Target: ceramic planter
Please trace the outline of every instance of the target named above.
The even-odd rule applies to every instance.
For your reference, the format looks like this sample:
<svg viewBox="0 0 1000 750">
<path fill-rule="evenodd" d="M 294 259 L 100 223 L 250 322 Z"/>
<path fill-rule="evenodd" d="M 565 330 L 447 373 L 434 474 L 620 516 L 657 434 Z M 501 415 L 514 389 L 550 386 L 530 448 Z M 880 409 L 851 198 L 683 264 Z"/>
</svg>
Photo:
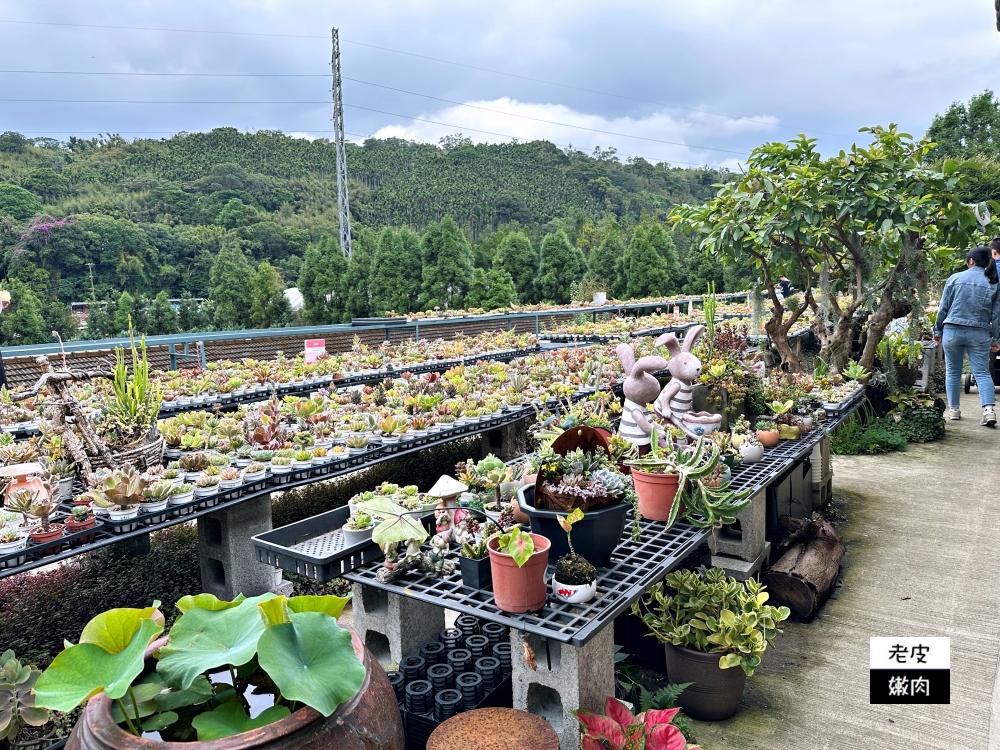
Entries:
<svg viewBox="0 0 1000 750">
<path fill-rule="evenodd" d="M 719 667 L 720 654 L 707 654 L 666 643 L 666 660 L 668 677 L 671 683 L 690 682 L 694 683 L 682 692 L 677 703 L 689 717 L 704 721 L 717 721 L 729 718 L 736 712 L 741 700 L 747 676 L 741 667 L 723 669 Z"/>
<path fill-rule="evenodd" d="M 28 532 L 18 532 L 18 537 L 14 542 L 0 543 L 0 556 L 24 550 L 27 546 L 29 537 Z"/>
<path fill-rule="evenodd" d="M 573 540 L 575 551 L 596 566 L 605 565 L 620 542 L 622 537 L 630 504 L 623 502 L 614 506 L 587 511 L 583 519 L 573 524 Z M 550 540 L 549 562 L 554 565 L 558 559 L 569 552 L 565 534 L 558 523 L 558 516 L 566 514 L 555 511 L 541 510 L 534 508 L 535 485 L 521 487 L 517 493 L 516 505 L 528 518 L 533 532 Z"/>
<path fill-rule="evenodd" d="M 291 471 L 292 467 L 290 464 L 282 465 L 276 465 L 272 463 L 271 466 L 271 470 L 272 474 L 281 475 L 285 474 Z"/>
<path fill-rule="evenodd" d="M 531 532 L 535 551 L 522 567 L 518 567 L 512 556 L 498 551 L 499 537 L 492 537 L 487 545 L 491 562 L 491 570 L 495 603 L 500 610 L 512 613 L 520 613 L 539 610 L 545 605 L 547 592 L 545 577 L 550 541 L 544 537 Z"/>
<path fill-rule="evenodd" d="M 749 463 L 756 463 L 762 461 L 764 454 L 764 449 L 763 445 L 742 444 L 740 448 L 740 454 L 744 462 Z"/>
<path fill-rule="evenodd" d="M 551 585 L 551 589 L 554 597 L 564 602 L 576 604 L 584 603 L 590 600 L 596 595 L 597 589 L 597 584 L 596 580 L 585 584 L 565 584 L 558 582 L 553 574 Z"/>
<path fill-rule="evenodd" d="M 801 435 L 801 428 L 797 425 L 790 425 L 780 424 L 778 426 L 779 438 L 789 440 L 798 440 Z"/>
<path fill-rule="evenodd" d="M 766 448 L 773 447 L 777 445 L 780 439 L 780 433 L 776 428 L 775 430 L 767 431 L 757 430 L 757 437 L 762 446 Z"/>
<path fill-rule="evenodd" d="M 459 563 L 462 581 L 464 586 L 474 589 L 484 589 L 490 586 L 492 582 L 492 576 L 491 561 L 489 556 L 480 560 L 475 560 L 459 555 Z"/>
<path fill-rule="evenodd" d="M 230 480 L 221 480 L 219 486 L 219 490 L 229 490 L 234 489 L 242 485 L 244 480 L 242 474 L 238 479 Z"/>
<path fill-rule="evenodd" d="M 345 546 L 352 546 L 367 540 L 371 538 L 374 526 L 371 526 L 365 529 L 357 530 L 349 529 L 346 523 L 342 527 L 342 533 L 344 538 Z"/>
<path fill-rule="evenodd" d="M 136 506 L 127 508 L 123 510 L 113 508 L 109 508 L 107 512 L 110 519 L 115 522 L 129 520 L 138 517 L 140 510 L 139 506 L 137 504 Z"/>
<path fill-rule="evenodd" d="M 641 516 L 649 520 L 658 521 L 667 521 L 674 503 L 679 486 L 679 474 L 657 474 L 645 472 L 633 467 L 632 475 L 638 500 L 638 509 Z M 682 510 L 678 510 L 678 517 Z"/>
</svg>

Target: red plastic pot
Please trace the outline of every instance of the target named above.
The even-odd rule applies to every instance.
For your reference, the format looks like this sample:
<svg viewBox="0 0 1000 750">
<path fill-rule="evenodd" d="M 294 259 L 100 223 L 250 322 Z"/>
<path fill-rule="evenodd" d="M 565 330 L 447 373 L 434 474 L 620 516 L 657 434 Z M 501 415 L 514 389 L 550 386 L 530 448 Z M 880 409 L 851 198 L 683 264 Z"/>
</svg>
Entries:
<svg viewBox="0 0 1000 750">
<path fill-rule="evenodd" d="M 93 528 L 96 523 L 96 516 L 91 515 L 82 521 L 74 521 L 71 516 L 65 520 L 65 529 L 67 534 L 71 534 L 88 529 Z M 90 534 L 73 541 L 72 545 L 87 543 L 93 540 L 96 535 Z"/>
<path fill-rule="evenodd" d="M 49 524 L 49 531 L 45 533 L 40 526 L 32 528 L 29 533 L 30 541 L 35 544 L 42 544 L 54 541 L 61 538 L 64 532 L 64 528 L 62 524 Z M 61 549 L 62 545 L 61 543 L 43 549 L 39 554 L 43 556 L 54 554 Z"/>
<path fill-rule="evenodd" d="M 641 516 L 649 520 L 658 521 L 667 521 L 677 494 L 679 483 L 679 474 L 661 474 L 644 472 L 633 467 L 632 475 L 638 500 L 638 509 Z"/>
<path fill-rule="evenodd" d="M 550 542 L 546 537 L 532 533 L 530 535 L 533 541 L 535 550 L 523 567 L 518 567 L 512 556 L 498 551 L 499 537 L 490 538 L 487 546 L 490 557 L 494 597 L 497 607 L 504 612 L 519 613 L 539 610 L 545 605 L 548 589 L 545 578 Z"/>
</svg>

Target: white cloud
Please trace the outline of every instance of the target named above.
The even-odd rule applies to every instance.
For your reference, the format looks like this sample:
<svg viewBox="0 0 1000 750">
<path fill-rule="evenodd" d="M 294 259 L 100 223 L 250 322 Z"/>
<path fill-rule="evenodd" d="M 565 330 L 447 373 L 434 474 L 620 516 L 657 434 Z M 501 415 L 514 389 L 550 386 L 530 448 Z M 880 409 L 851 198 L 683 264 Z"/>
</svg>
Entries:
<svg viewBox="0 0 1000 750">
<path fill-rule="evenodd" d="M 738 160 L 742 152 L 736 147 L 726 151 L 707 148 L 730 136 L 751 133 L 769 134 L 778 124 L 778 118 L 769 115 L 735 118 L 692 112 L 683 116 L 661 111 L 641 117 L 606 117 L 599 114 L 580 112 L 561 104 L 523 102 L 506 97 L 486 101 L 475 100 L 466 102 L 467 106 L 452 106 L 419 114 L 421 118 L 430 122 L 415 121 L 382 127 L 374 135 L 379 138 L 395 137 L 422 142 L 437 143 L 443 136 L 460 132 L 475 142 L 508 142 L 513 135 L 520 141 L 549 140 L 561 146 L 572 145 L 588 152 L 598 145 L 606 148 L 614 144 L 622 155 L 642 156 L 651 161 L 696 164 L 716 164 Z"/>
</svg>

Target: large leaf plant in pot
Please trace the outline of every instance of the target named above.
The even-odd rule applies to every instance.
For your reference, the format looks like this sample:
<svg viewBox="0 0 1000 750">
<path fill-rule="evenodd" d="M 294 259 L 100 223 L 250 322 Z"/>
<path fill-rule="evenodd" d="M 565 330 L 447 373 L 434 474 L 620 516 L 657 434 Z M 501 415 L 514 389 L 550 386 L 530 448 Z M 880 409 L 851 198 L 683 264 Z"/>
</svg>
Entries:
<svg viewBox="0 0 1000 750">
<path fill-rule="evenodd" d="M 166 742 L 199 742 L 235 737 L 223 747 L 243 747 L 237 735 L 262 728 L 274 741 L 273 747 L 297 748 L 306 734 L 332 731 L 331 737 L 368 732 L 386 739 L 375 747 L 402 748 L 402 735 L 398 715 L 387 717 L 380 727 L 357 727 L 357 719 L 373 696 L 382 704 L 392 691 L 380 668 L 369 670 L 367 653 L 353 632 L 338 625 L 337 619 L 349 599 L 333 596 L 286 597 L 269 594 L 225 602 L 208 593 L 185 597 L 176 603 L 181 614 L 163 639 L 164 619 L 157 602 L 145 609 L 121 608 L 101 613 L 86 625 L 77 644 L 68 644 L 34 684 L 37 706 L 67 712 L 92 697 L 67 746 L 72 749 L 150 747 L 135 738 L 154 731 Z M 272 704 L 251 718 L 248 694 L 269 696 Z M 333 724 L 321 720 L 334 715 Z"/>
</svg>

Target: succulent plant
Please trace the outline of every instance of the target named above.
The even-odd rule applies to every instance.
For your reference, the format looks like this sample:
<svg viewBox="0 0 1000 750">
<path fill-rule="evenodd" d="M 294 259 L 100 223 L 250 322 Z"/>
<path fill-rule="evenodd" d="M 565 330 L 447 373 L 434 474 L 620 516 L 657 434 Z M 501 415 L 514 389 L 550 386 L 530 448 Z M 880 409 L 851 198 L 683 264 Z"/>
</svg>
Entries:
<svg viewBox="0 0 1000 750">
<path fill-rule="evenodd" d="M 623 494 L 626 489 L 626 481 L 624 475 L 606 468 L 602 468 L 593 472 L 592 479 L 604 487 L 608 494 L 617 495 Z"/>
<path fill-rule="evenodd" d="M 182 456 L 179 460 L 179 464 L 180 468 L 187 472 L 192 473 L 202 471 L 207 468 L 210 464 L 208 457 L 203 453 L 198 452 Z"/>
<path fill-rule="evenodd" d="M 366 436 L 360 435 L 351 435 L 346 438 L 345 443 L 348 448 L 356 449 L 368 447 L 369 440 Z"/>
<path fill-rule="evenodd" d="M 23 665 L 16 659 L 13 651 L 9 650 L 0 654 L 0 740 L 15 741 L 20 730 L 24 725 L 35 727 L 41 726 L 49 721 L 49 710 L 35 706 L 34 686 L 41 673 L 32 666 Z"/>
<path fill-rule="evenodd" d="M 123 511 L 136 506 L 141 502 L 149 482 L 143 478 L 133 467 L 127 465 L 126 469 L 116 471 L 104 479 L 100 487 L 88 493 L 96 506 L 104 508 L 115 508 Z"/>
<path fill-rule="evenodd" d="M 213 488 L 219 486 L 220 480 L 218 476 L 204 475 L 196 479 L 195 486 L 202 489 L 209 488 Z"/>
<path fill-rule="evenodd" d="M 13 491 L 9 496 L 7 500 L 7 509 L 22 516 L 24 526 L 28 526 L 28 518 L 32 513 L 32 509 L 38 497 L 38 492 L 27 487 L 22 487 Z"/>
<path fill-rule="evenodd" d="M 301 450 L 294 453 L 293 458 L 296 461 L 304 462 L 311 461 L 312 455 L 310 451 L 305 450 Z"/>
<path fill-rule="evenodd" d="M 245 472 L 248 474 L 253 474 L 265 471 L 266 467 L 264 464 L 256 461 L 252 462 L 246 467 Z"/>
<path fill-rule="evenodd" d="M 161 502 L 168 499 L 173 492 L 174 486 L 171 482 L 159 481 L 149 486 L 144 490 L 142 502 L 149 502 L 154 503 Z"/>
<path fill-rule="evenodd" d="M 187 494 L 193 491 L 193 485 L 188 483 L 182 483 L 182 484 L 173 486 L 171 493 L 171 496 L 177 496 Z"/>
<path fill-rule="evenodd" d="M 220 474 L 218 475 L 221 481 L 234 481 L 240 479 L 241 473 L 239 469 L 234 467 L 227 467 L 222 469 Z"/>
<path fill-rule="evenodd" d="M 362 512 L 358 512 L 349 519 L 347 525 L 349 529 L 358 531 L 366 529 L 374 525 L 373 519 L 369 514 Z"/>
</svg>

